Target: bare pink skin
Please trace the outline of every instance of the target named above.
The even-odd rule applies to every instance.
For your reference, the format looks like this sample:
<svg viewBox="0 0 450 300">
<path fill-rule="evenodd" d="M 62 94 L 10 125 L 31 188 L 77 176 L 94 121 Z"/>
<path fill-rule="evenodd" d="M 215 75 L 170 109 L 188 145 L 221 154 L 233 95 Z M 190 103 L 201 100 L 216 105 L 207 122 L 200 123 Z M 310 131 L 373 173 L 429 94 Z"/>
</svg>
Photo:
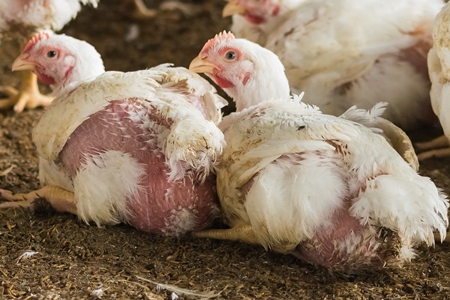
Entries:
<svg viewBox="0 0 450 300">
<path fill-rule="evenodd" d="M 364 238 L 364 233 L 368 234 L 368 230 L 367 226 L 363 226 L 353 217 L 349 213 L 349 203 L 347 206 L 335 212 L 333 216 L 334 226 L 330 228 L 322 228 L 317 231 L 313 239 L 308 240 L 298 245 L 295 250 L 291 254 L 309 263 L 335 269 L 359 270 L 365 266 L 375 267 L 382 267 L 389 258 L 382 253 L 381 244 L 374 236 Z M 343 251 L 339 251 L 336 246 L 340 244 L 343 245 L 345 240 L 353 234 L 361 238 L 361 241 L 353 243 L 355 249 L 350 253 Z"/>
<path fill-rule="evenodd" d="M 278 15 L 280 10 L 280 6 L 279 1 L 272 1 L 268 0 L 256 1 L 253 0 L 249 1 L 245 0 L 241 0 L 240 3 L 245 9 L 245 13 L 243 15 L 246 20 L 250 23 L 255 25 L 259 25 L 265 23 L 268 18 L 274 17 Z"/>
<path fill-rule="evenodd" d="M 110 150 L 116 150 L 132 154 L 133 157 L 146 166 L 146 173 L 140 180 L 141 189 L 136 198 L 122 200 L 127 202 L 127 207 L 131 212 L 132 217 L 126 221 L 139 230 L 160 234 L 176 235 L 191 231 L 202 229 L 209 226 L 218 213 L 218 200 L 215 185 L 215 177 L 212 173 L 202 184 L 197 180 L 195 174 L 187 175 L 183 181 L 168 182 L 167 175 L 170 171 L 166 164 L 164 155 L 156 144 L 155 133 L 152 128 L 142 129 L 139 125 L 128 118 L 128 111 L 137 111 L 143 109 L 136 100 L 131 99 L 113 101 L 104 109 L 92 115 L 77 128 L 73 133 L 60 154 L 60 159 L 71 176 L 75 176 L 77 172 L 85 161 L 85 155 L 92 155 Z M 195 226 L 188 228 L 183 228 L 176 222 L 177 214 L 181 210 L 188 211 L 190 215 L 195 217 Z M 170 126 L 171 121 L 164 118 L 160 115 L 151 113 L 147 117 L 166 127 Z M 125 102 L 127 107 L 121 107 Z"/>
<path fill-rule="evenodd" d="M 227 74 L 228 69 L 227 66 L 222 65 L 218 64 L 217 68 L 214 71 L 212 75 L 214 80 L 218 86 L 222 88 L 222 89 L 233 88 L 235 87 L 235 84 L 231 81 L 226 78 L 230 78 L 229 74 Z M 221 57 L 225 56 L 227 52 L 233 51 L 236 55 L 236 60 L 239 61 L 243 55 L 240 49 L 233 47 L 228 47 L 218 50 L 218 55 Z M 238 77 L 244 86 L 248 82 L 251 77 L 252 73 L 250 70 L 240 69 L 239 72 Z"/>
<path fill-rule="evenodd" d="M 246 11 L 244 15 L 245 19 L 250 23 L 255 25 L 259 25 L 265 23 L 266 20 L 262 17 L 254 15 L 247 11 Z"/>
<path fill-rule="evenodd" d="M 75 61 L 65 62 L 64 59 L 68 54 L 66 50 L 62 47 L 58 48 L 51 46 L 44 46 L 39 48 L 37 53 L 33 53 L 33 57 L 39 58 L 33 61 L 35 65 L 34 73 L 36 74 L 40 82 L 47 85 L 54 85 L 56 82 L 55 78 L 47 74 L 54 72 L 47 70 L 47 66 L 51 70 L 56 68 L 60 68 L 66 71 L 62 77 L 63 81 L 58 84 L 62 84 L 68 82 L 71 77 L 74 67 Z M 46 57 L 46 54 L 50 51 L 54 51 L 57 56 L 53 58 L 57 63 L 49 64 L 45 59 L 41 64 L 40 60 Z M 34 45 L 33 44 L 28 51 L 31 51 Z M 25 48 L 23 52 L 26 53 L 27 49 Z M 32 61 L 31 56 L 28 60 Z M 60 67 L 62 63 L 62 68 Z"/>
<path fill-rule="evenodd" d="M 378 238 L 370 230 L 369 225 L 361 225 L 358 219 L 350 215 L 351 200 L 355 195 L 348 194 L 346 199 L 342 199 L 342 207 L 334 212 L 331 218 L 333 226 L 323 226 L 317 229 L 313 238 L 302 242 L 290 253 L 300 259 L 314 265 L 320 265 L 335 270 L 343 270 L 348 271 L 360 270 L 368 267 L 373 268 L 382 267 L 395 255 L 392 246 L 383 245 L 382 238 Z M 280 160 L 289 161 L 293 164 L 299 163 L 304 159 L 301 153 L 291 153 L 293 154 L 283 155 L 272 163 L 276 164 Z M 251 188 L 258 173 L 240 189 L 244 196 Z M 348 252 L 344 245 L 353 245 L 352 251 Z M 365 185 L 361 183 L 361 189 L 365 190 Z M 396 234 L 385 238 L 396 238 Z"/>
<path fill-rule="evenodd" d="M 207 227 L 218 215 L 218 199 L 215 186 L 215 174 L 210 174 L 203 183 L 199 180 L 200 176 L 192 170 L 186 170 L 186 176 L 180 180 L 169 182 L 168 177 L 170 170 L 166 163 L 166 158 L 160 146 L 165 142 L 158 140 L 163 127 L 169 130 L 174 122 L 157 111 L 150 101 L 146 102 L 133 98 L 110 101 L 108 106 L 92 115 L 75 129 L 59 155 L 58 161 L 71 177 L 75 178 L 78 172 L 83 169 L 87 160 L 105 152 L 114 151 L 130 154 L 139 165 L 144 169 L 132 196 L 124 196 L 125 210 L 119 217 L 125 215 L 127 219 L 123 220 L 140 230 L 158 234 L 179 235 Z M 37 34 L 26 46 L 20 57 L 23 61 L 33 64 L 33 70 L 43 83 L 53 85 L 62 95 L 70 92 L 75 86 L 70 84 L 94 77 L 104 72 L 103 64 L 99 55 L 92 46 L 80 42 L 78 46 L 82 51 L 78 54 L 73 54 L 70 48 L 63 47 L 64 42 L 75 43 L 70 37 L 57 36 L 52 37 L 47 34 Z M 191 99 L 196 108 L 204 112 L 200 99 Z M 89 59 L 92 65 L 86 68 L 76 62 Z M 107 190 L 112 184 L 105 180 L 99 184 Z M 100 171 L 105 173 L 114 172 L 114 166 Z M 151 124 L 158 124 L 158 131 L 151 127 Z M 70 207 L 72 213 L 76 208 Z"/>
</svg>

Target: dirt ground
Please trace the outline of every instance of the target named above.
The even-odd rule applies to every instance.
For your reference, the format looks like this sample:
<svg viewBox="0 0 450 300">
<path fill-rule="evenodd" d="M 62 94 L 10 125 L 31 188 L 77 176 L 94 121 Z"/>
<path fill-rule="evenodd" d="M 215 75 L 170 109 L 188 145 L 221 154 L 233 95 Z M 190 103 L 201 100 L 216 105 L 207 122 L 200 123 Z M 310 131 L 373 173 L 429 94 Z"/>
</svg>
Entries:
<svg viewBox="0 0 450 300">
<path fill-rule="evenodd" d="M 0 210 L 0 299 L 199 299 L 206 298 L 231 299 L 450 299 L 450 244 L 440 244 L 431 249 L 419 247 L 417 259 L 401 268 L 370 272 L 349 276 L 306 264 L 292 257 L 267 252 L 261 247 L 235 242 L 197 239 L 187 236 L 178 239 L 147 234 L 125 225 L 100 228 L 82 223 L 75 216 L 47 210 L 32 213 L 18 209 Z M 198 53 L 205 41 L 229 26 L 229 20 L 221 18 L 222 1 L 196 1 L 198 11 L 192 16 L 186 16 L 176 11 L 159 13 L 155 19 L 139 20 L 130 17 L 131 6 L 124 0 L 102 0 L 98 9 L 86 8 L 62 32 L 87 41 L 95 46 L 102 55 L 107 69 L 124 71 L 141 69 L 165 62 L 186 66 Z M 9 189 L 15 192 L 25 192 L 39 188 L 36 152 L 31 141 L 32 124 L 43 114 L 43 108 L 17 114 L 11 111 L 0 112 L 0 188 Z M 421 165 L 421 174 L 431 177 L 438 186 L 450 194 L 450 159 L 431 159 Z M 410 133 L 414 141 L 427 139 L 438 134 L 438 129 Z"/>
</svg>

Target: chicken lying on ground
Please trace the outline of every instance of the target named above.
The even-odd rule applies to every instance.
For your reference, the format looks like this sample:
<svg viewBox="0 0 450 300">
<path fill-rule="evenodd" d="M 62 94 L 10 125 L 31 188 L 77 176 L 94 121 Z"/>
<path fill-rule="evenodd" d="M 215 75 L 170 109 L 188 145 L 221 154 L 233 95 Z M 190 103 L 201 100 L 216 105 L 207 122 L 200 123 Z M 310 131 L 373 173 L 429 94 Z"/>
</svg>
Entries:
<svg viewBox="0 0 450 300">
<path fill-rule="evenodd" d="M 48 108 L 33 131 L 33 138 L 40 160 L 39 173 L 43 188 L 25 195 L 13 195 L 10 191 L 1 190 L 2 199 L 21 201 L 0 203 L 0 208 L 22 206 L 33 207 L 35 198 L 43 197 L 57 210 L 76 214 L 86 222 L 93 221 L 99 225 L 126 222 L 141 230 L 156 233 L 176 235 L 204 228 L 219 214 L 213 167 L 222 150 L 224 143 L 223 134 L 215 124 L 221 120 L 220 110 L 225 100 L 216 95 L 215 90 L 206 80 L 184 68 L 173 68 L 166 64 L 143 71 L 129 72 L 103 72 L 103 65 L 99 55 L 89 44 L 64 35 L 49 35 L 42 33 L 29 42 L 21 55 L 14 63 L 15 69 L 31 69 L 48 84 L 52 84 L 57 97 Z"/>
<path fill-rule="evenodd" d="M 12 61 L 19 53 L 29 39 L 39 30 L 46 29 L 59 30 L 73 18 L 77 15 L 81 8 L 81 4 L 85 5 L 90 4 L 96 7 L 99 0 L 2 0 L 0 3 L 0 29 L 3 61 L 10 65 Z M 25 107 L 30 108 L 34 108 L 38 106 L 48 106 L 54 98 L 40 94 L 38 87 L 36 77 L 32 72 L 23 72 L 19 91 L 11 86 L 4 86 L 0 87 L 0 92 L 9 96 L 5 99 L 0 99 L 0 109 L 7 108 L 14 106 L 15 112 L 21 112 Z"/>
<path fill-rule="evenodd" d="M 437 138 L 429 142 L 421 143 L 416 144 L 418 151 L 425 151 L 417 155 L 421 161 L 431 157 L 439 157 L 450 156 L 450 143 L 449 145 L 450 134 L 450 58 L 448 54 L 450 50 L 450 6 L 448 3 L 436 17 L 433 29 L 433 47 L 428 54 L 428 67 L 432 85 L 430 94 L 432 106 L 435 113 L 438 117 L 444 131 L 444 135 Z"/>
<path fill-rule="evenodd" d="M 236 39 L 230 34 L 220 34 L 206 43 L 197 58 L 192 61 L 190 69 L 208 75 L 235 100 L 240 111 L 229 115 L 218 125 L 224 132 L 226 146 L 217 169 L 217 184 L 224 220 L 232 229 L 205 231 L 195 234 L 200 237 L 238 240 L 261 245 L 276 252 L 292 254 L 311 263 L 352 272 L 361 268 L 399 264 L 414 257 L 414 246 L 423 242 L 429 246 L 434 245 L 434 231 L 438 231 L 441 239 L 445 238 L 448 224 L 447 211 L 448 203 L 446 197 L 429 178 L 419 176 L 387 142 L 385 138 L 363 125 L 343 118 L 322 114 L 318 108 L 302 103 L 299 97 L 289 98 L 282 64 L 272 52 L 244 39 Z M 353 118 L 370 118 L 371 114 L 352 109 Z M 380 113 L 379 107 L 373 114 Z"/>
<path fill-rule="evenodd" d="M 323 113 L 339 115 L 353 105 L 366 109 L 381 101 L 390 103 L 384 116 L 406 130 L 437 122 L 431 108 L 429 96 L 430 84 L 427 72 L 426 56 L 432 44 L 431 33 L 432 21 L 444 3 L 442 0 L 368 0 L 360 3 L 350 0 L 230 0 L 224 11 L 224 16 L 234 14 L 231 30 L 238 37 L 246 38 L 259 43 L 278 55 L 286 68 L 286 73 L 294 93 L 305 92 L 304 101 L 319 106 Z"/>
</svg>

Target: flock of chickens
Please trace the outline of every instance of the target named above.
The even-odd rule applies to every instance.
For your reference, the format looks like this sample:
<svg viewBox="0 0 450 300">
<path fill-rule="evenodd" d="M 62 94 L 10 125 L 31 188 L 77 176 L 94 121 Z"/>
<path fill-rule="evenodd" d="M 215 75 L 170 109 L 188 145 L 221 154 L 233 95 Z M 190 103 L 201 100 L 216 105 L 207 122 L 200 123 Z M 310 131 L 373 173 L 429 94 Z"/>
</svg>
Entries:
<svg viewBox="0 0 450 300">
<path fill-rule="evenodd" d="M 16 194 L 2 189 L 0 208 L 17 207 L 35 208 L 35 198 L 44 197 L 57 211 L 74 213 L 84 221 L 100 225 L 124 222 L 146 232 L 177 236 L 191 232 L 198 237 L 237 240 L 259 245 L 280 253 L 292 254 L 307 262 L 338 270 L 351 271 L 388 265 L 398 265 L 415 257 L 414 247 L 422 243 L 431 246 L 446 238 L 448 199 L 429 178 L 420 176 L 417 156 L 405 130 L 440 122 L 447 137 L 415 146 L 422 151 L 420 159 L 449 154 L 450 123 L 446 106 L 450 101 L 450 7 L 441 0 L 368 0 L 360 3 L 352 0 L 229 0 L 223 11 L 224 16 L 233 16 L 232 33 L 224 31 L 207 41 L 188 69 L 165 64 L 134 72 L 105 71 L 100 54 L 88 43 L 50 31 L 60 29 L 86 4 L 97 6 L 97 0 L 5 0 L 0 2 L 0 28 L 3 40 L 18 37 L 22 51 L 12 64 L 13 70 L 25 73 L 20 91 L 7 86 L 0 90 L 10 97 L 0 104 L 20 112 L 26 107 L 49 106 L 33 130 L 33 140 L 39 156 L 39 178 L 43 188 L 26 194 Z M 221 110 L 227 103 L 210 83 L 196 73 L 204 73 L 236 102 L 236 112 L 222 118 Z M 38 94 L 36 78 L 53 89 L 52 97 Z M 207 229 L 219 216 L 230 229 Z"/>
</svg>

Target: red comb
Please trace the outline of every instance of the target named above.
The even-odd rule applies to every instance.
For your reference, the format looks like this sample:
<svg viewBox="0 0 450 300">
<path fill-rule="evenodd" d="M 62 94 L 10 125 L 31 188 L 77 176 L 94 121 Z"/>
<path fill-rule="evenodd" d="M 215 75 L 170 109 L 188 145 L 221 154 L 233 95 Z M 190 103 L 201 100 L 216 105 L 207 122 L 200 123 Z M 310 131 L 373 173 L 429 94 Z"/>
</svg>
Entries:
<svg viewBox="0 0 450 300">
<path fill-rule="evenodd" d="M 50 33 L 46 31 L 42 31 L 37 33 L 29 40 L 24 49 L 23 52 L 29 51 L 35 44 L 42 40 L 47 39 L 50 37 Z"/>
<path fill-rule="evenodd" d="M 220 33 L 215 35 L 215 37 L 208 40 L 201 51 L 201 53 L 207 52 L 216 44 L 221 42 L 222 41 L 231 40 L 235 39 L 235 36 L 230 32 L 229 32 L 224 31 Z"/>
</svg>

